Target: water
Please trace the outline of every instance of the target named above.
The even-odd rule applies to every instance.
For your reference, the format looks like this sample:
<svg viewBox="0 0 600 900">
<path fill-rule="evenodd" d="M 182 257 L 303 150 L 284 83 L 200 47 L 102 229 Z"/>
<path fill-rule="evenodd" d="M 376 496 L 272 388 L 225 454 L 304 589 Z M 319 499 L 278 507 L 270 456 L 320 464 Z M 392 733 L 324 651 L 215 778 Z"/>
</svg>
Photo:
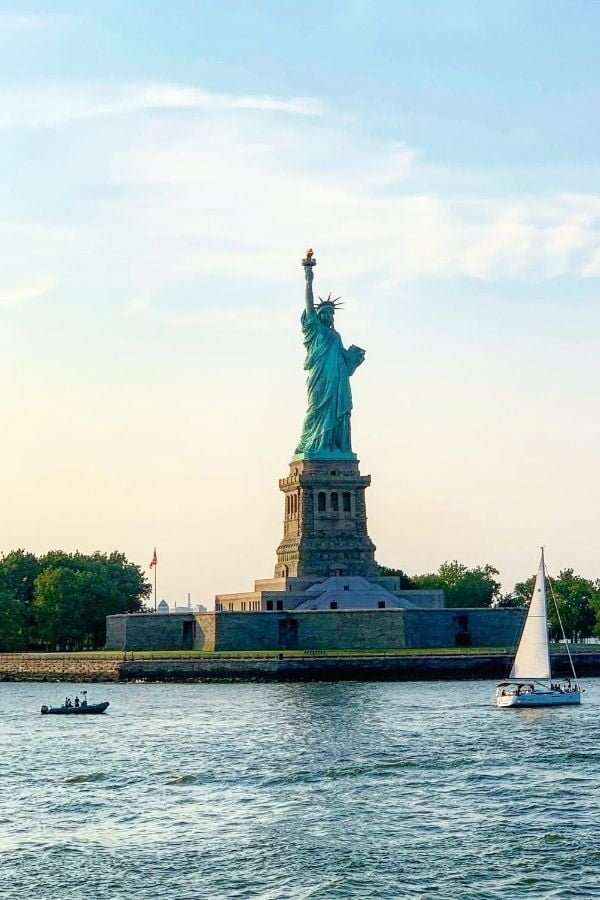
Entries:
<svg viewBox="0 0 600 900">
<path fill-rule="evenodd" d="M 106 716 L 81 718 L 41 717 L 39 707 L 75 693 L 72 685 L 0 684 L 0 896 L 5 900 L 123 900 L 133 898 L 236 900 L 303 900 L 427 898 L 460 899 L 600 897 L 600 759 L 599 728 L 600 682 L 589 681 L 581 709 L 501 711 L 492 706 L 493 683 L 361 683 L 272 685 L 89 685 L 90 700 L 111 700 Z"/>
</svg>

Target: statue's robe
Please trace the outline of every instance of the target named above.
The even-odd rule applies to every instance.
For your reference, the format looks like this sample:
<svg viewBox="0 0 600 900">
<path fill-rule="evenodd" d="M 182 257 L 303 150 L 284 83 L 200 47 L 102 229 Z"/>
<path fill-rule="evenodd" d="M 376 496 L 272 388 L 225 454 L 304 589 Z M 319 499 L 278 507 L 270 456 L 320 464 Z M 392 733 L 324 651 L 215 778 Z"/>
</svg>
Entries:
<svg viewBox="0 0 600 900">
<path fill-rule="evenodd" d="M 352 404 L 350 377 L 359 362 L 351 352 L 344 349 L 340 335 L 333 328 L 329 328 L 320 321 L 315 310 L 303 313 L 301 320 L 306 356 L 304 367 L 308 372 L 307 382 L 308 406 L 300 441 L 296 450 L 297 454 L 319 451 L 351 452 L 350 419 Z"/>
</svg>

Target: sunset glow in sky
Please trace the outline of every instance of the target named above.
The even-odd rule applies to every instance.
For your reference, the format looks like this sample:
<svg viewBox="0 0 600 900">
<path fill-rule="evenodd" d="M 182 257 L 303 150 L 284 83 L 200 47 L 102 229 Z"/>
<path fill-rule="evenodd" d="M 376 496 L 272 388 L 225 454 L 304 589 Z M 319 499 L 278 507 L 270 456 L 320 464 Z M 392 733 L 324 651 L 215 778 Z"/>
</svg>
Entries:
<svg viewBox="0 0 600 900">
<path fill-rule="evenodd" d="M 315 290 L 345 297 L 335 320 L 345 344 L 366 347 L 366 361 L 353 378 L 353 441 L 363 472 L 373 475 L 366 503 L 378 561 L 414 573 L 435 570 L 444 559 L 498 566 L 505 588 L 534 573 L 539 545 L 545 543 L 551 575 L 568 564 L 587 577 L 599 577 L 600 325 L 599 4 L 580 0 L 481 2 L 230 2 L 91 0 L 87 2 L 32 2 L 0 5 L 0 372 L 2 403 L 0 550 L 121 550 L 146 568 L 157 545 L 159 596 L 212 604 L 214 593 L 250 589 L 254 578 L 271 576 L 283 521 L 283 497 L 277 489 L 299 437 L 305 405 L 302 338 L 303 278 L 300 260 L 307 245 L 316 249 Z"/>
</svg>

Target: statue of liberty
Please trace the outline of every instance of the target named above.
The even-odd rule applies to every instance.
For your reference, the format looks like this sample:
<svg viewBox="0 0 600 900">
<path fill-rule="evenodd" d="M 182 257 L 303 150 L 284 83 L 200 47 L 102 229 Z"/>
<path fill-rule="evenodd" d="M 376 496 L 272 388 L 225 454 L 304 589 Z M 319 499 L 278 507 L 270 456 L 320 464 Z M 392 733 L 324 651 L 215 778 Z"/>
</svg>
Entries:
<svg viewBox="0 0 600 900">
<path fill-rule="evenodd" d="M 306 356 L 304 367 L 308 372 L 307 381 L 308 407 L 299 444 L 295 455 L 316 458 L 352 457 L 350 418 L 352 407 L 350 377 L 364 360 L 365 351 L 353 345 L 344 350 L 341 338 L 334 326 L 334 315 L 340 298 L 322 300 L 315 306 L 312 287 L 313 269 L 316 264 L 312 250 L 307 250 L 306 257 L 303 261 L 306 281 L 305 310 L 302 314 L 301 320 Z"/>
</svg>

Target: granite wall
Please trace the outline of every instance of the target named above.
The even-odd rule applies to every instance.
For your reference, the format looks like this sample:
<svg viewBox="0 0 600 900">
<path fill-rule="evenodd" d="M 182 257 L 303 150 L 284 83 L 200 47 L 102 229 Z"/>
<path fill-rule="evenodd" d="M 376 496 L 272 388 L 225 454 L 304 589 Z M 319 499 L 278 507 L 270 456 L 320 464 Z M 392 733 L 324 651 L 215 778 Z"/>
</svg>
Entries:
<svg viewBox="0 0 600 900">
<path fill-rule="evenodd" d="M 45 653 L 12 653 L 10 654 L 0 654 L 0 680 L 33 681 L 65 681 L 84 682 L 119 681 L 120 659 L 99 656 L 95 658 L 93 654 Z"/>
<path fill-rule="evenodd" d="M 522 625 L 524 610 L 510 608 L 498 609 L 472 608 L 454 609 L 443 608 L 424 613 L 420 610 L 405 610 L 406 648 L 428 648 L 458 646 L 492 647 L 496 646 L 511 647 L 515 645 Z"/>
<path fill-rule="evenodd" d="M 106 649 L 150 650 L 192 649 L 197 640 L 201 640 L 195 622 L 195 614 L 191 613 L 174 614 L 147 613 L 107 616 L 107 632 Z"/>
<path fill-rule="evenodd" d="M 211 651 L 262 650 L 375 650 L 464 646 L 491 647 L 497 646 L 510 647 L 515 644 L 522 622 L 523 611 L 515 609 L 469 609 L 360 610 L 194 613 L 186 614 L 135 614 L 127 616 L 112 616 L 107 619 L 107 649 L 148 650 L 180 650 L 191 649 Z"/>
<path fill-rule="evenodd" d="M 358 680 L 378 680 L 485 678 L 505 678 L 512 657 L 502 651 L 487 651 L 451 654 L 433 651 L 402 655 L 358 655 L 326 656 L 316 651 L 305 651 L 305 655 L 277 654 L 269 656 L 220 655 L 149 658 L 152 652 L 117 654 L 112 659 L 91 654 L 0 654 L 0 681 L 36 681 L 85 683 L 90 682 L 145 680 L 152 681 L 249 681 Z M 600 653 L 587 651 L 572 655 L 579 677 L 598 677 L 600 673 Z M 559 677 L 570 676 L 570 662 L 562 648 L 552 655 L 553 676 Z"/>
<path fill-rule="evenodd" d="M 126 646 L 127 624 L 132 615 L 119 614 L 121 615 L 111 615 L 106 618 L 106 649 L 117 650 L 124 649 Z"/>
</svg>

